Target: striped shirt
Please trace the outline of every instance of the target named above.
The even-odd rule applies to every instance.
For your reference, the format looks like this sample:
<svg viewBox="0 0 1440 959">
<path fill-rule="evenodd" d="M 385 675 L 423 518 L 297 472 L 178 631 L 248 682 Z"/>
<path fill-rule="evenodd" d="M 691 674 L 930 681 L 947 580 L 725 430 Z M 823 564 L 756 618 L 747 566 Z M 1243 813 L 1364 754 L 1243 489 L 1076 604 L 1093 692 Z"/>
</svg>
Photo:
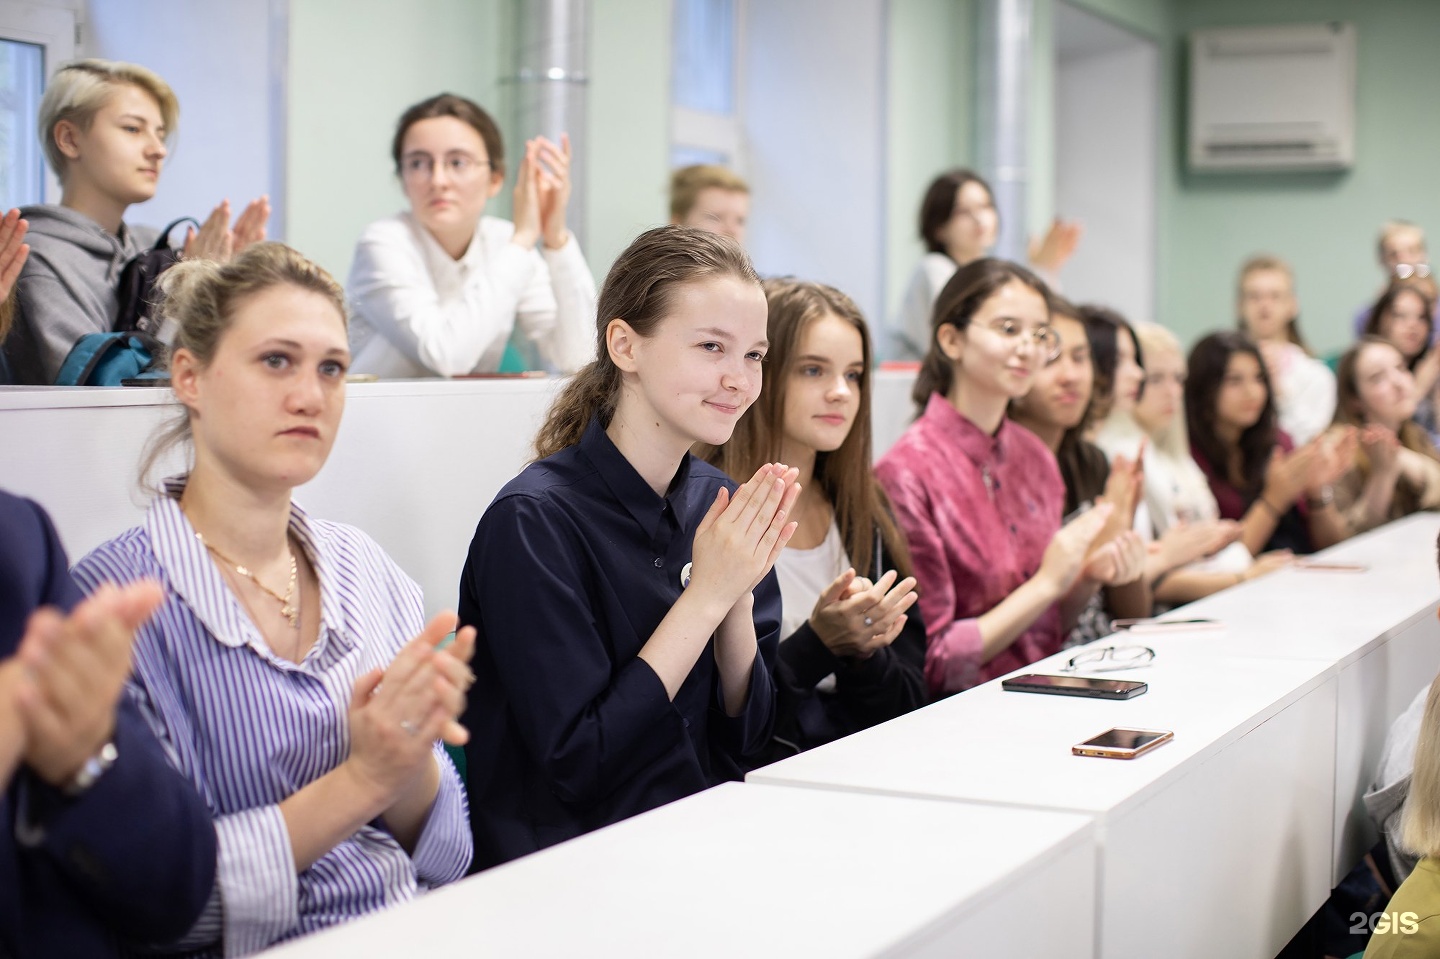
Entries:
<svg viewBox="0 0 1440 959">
<path fill-rule="evenodd" d="M 317 641 L 299 665 L 275 655 L 228 587 L 179 506 L 185 478 L 167 480 L 166 493 L 151 505 L 144 524 L 95 549 L 72 572 L 83 590 L 91 593 L 102 583 L 152 578 L 166 587 L 167 600 L 137 635 L 131 690 L 175 766 L 195 784 L 214 818 L 219 848 L 216 888 L 210 907 L 183 945 L 208 947 L 208 954 L 237 956 L 407 900 L 423 890 L 462 877 L 471 859 L 471 841 L 464 790 L 440 742 L 434 757 L 441 771 L 439 791 L 412 856 L 376 822 L 366 825 L 298 875 L 279 802 L 342 763 L 349 754 L 348 707 L 357 677 L 387 664 L 423 626 L 422 592 L 368 536 L 348 526 L 312 519 L 292 503 L 289 529 L 315 568 L 320 585 L 321 619 Z"/>
</svg>

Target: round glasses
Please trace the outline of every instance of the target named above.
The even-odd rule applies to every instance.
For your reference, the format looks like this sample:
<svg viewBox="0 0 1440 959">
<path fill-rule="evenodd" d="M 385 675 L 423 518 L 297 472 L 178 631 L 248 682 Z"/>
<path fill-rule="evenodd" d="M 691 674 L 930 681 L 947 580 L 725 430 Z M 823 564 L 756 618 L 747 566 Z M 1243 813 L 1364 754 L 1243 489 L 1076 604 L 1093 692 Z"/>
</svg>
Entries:
<svg viewBox="0 0 1440 959">
<path fill-rule="evenodd" d="M 1155 651 L 1149 647 L 1134 645 L 1121 645 L 1086 649 L 1073 657 L 1059 670 L 1063 672 L 1072 672 L 1082 669 L 1088 672 L 1103 672 L 1116 671 L 1146 666 L 1155 659 Z"/>
<path fill-rule="evenodd" d="M 440 165 L 451 179 L 462 181 L 473 177 L 492 164 L 487 160 L 480 160 L 465 153 L 450 153 L 440 160 Z M 426 181 L 432 178 L 437 164 L 436 158 L 426 153 L 411 153 L 401 158 L 401 175 L 403 179 Z"/>
<path fill-rule="evenodd" d="M 998 335 L 1013 348 L 1017 348 L 1028 337 L 1041 357 L 1048 363 L 1058 358 L 1061 350 L 1061 342 L 1059 334 L 1050 326 L 1026 327 L 1014 320 L 1006 319 L 998 319 L 987 324 L 983 327 Z"/>
</svg>

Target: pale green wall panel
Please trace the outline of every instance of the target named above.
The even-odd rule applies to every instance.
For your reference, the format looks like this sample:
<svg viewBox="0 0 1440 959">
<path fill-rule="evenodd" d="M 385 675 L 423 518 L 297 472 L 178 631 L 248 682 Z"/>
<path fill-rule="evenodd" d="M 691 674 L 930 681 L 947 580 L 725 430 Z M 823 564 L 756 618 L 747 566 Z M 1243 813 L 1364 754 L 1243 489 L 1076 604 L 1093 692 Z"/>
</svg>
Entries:
<svg viewBox="0 0 1440 959">
<path fill-rule="evenodd" d="M 669 0 L 594 0 L 590 58 L 588 220 L 587 259 L 599 283 L 618 254 L 643 230 L 668 222 L 670 71 L 671 24 Z"/>
<path fill-rule="evenodd" d="M 1290 259 L 1297 272 L 1304 330 L 1319 353 L 1341 349 L 1351 338 L 1351 319 L 1359 306 L 1375 296 L 1382 281 L 1373 248 L 1380 223 L 1390 217 L 1412 218 L 1433 231 L 1440 228 L 1440 192 L 1435 189 L 1435 157 L 1440 154 L 1440 125 L 1435 122 L 1433 104 L 1440 102 L 1440 4 L 1426 0 L 1189 0 L 1177 3 L 1174 42 L 1177 54 L 1188 30 L 1212 26 L 1348 20 L 1358 25 L 1357 143 L 1355 167 L 1346 173 L 1217 175 L 1192 174 L 1181 169 L 1183 140 L 1176 135 L 1172 165 L 1176 174 L 1170 197 L 1169 245 L 1162 296 L 1163 318 L 1186 338 L 1233 322 L 1233 285 L 1238 265 L 1252 252 L 1271 251 Z M 1183 104 L 1175 99 L 1172 129 L 1178 132 L 1184 116 Z"/>
<path fill-rule="evenodd" d="M 891 0 L 887 60 L 886 240 L 886 310 L 896 312 L 911 272 L 925 251 L 917 235 L 918 208 L 929 181 L 943 170 L 971 162 L 974 74 L 974 14 L 972 0 Z M 871 317 L 872 326 L 882 318 Z"/>
<path fill-rule="evenodd" d="M 389 147 L 396 120 L 408 105 L 445 90 L 473 98 L 503 121 L 504 113 L 497 100 L 500 44 L 500 0 L 408 0 L 403 5 L 387 0 L 291 0 L 287 182 L 287 240 L 344 281 L 356 241 L 365 224 L 404 208 L 405 200 L 394 175 Z"/>
</svg>

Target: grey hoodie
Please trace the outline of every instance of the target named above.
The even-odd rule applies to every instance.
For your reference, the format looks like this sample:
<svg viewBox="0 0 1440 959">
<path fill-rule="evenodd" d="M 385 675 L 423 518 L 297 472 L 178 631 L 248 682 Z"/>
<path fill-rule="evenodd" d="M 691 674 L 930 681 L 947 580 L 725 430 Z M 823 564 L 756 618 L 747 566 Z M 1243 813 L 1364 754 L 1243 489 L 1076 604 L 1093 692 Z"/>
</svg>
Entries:
<svg viewBox="0 0 1440 959">
<path fill-rule="evenodd" d="M 125 263 L 154 243 L 159 231 L 150 228 L 122 225 L 119 237 L 110 234 L 85 215 L 61 206 L 45 204 L 23 208 L 21 213 L 30 224 L 26 239 L 32 249 L 17 284 L 15 325 L 3 348 L 16 385 L 52 385 L 67 354 L 84 334 L 111 331 L 118 309 L 117 284 Z"/>
</svg>

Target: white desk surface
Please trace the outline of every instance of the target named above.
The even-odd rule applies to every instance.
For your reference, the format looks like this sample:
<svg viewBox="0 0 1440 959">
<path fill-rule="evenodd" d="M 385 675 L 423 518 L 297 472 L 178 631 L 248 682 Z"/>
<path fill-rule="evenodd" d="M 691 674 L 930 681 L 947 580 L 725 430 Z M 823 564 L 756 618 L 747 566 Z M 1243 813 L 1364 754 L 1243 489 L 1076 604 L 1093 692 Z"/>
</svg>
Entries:
<svg viewBox="0 0 1440 959">
<path fill-rule="evenodd" d="M 909 796 L 1078 811 L 1094 814 L 1114 812 L 1163 788 L 1190 762 L 1202 762 L 1325 683 L 1326 664 L 1303 660 L 1252 660 L 1243 665 L 1201 658 L 1189 660 L 1160 656 L 1149 668 L 1104 674 L 1112 678 L 1143 679 L 1151 688 L 1133 700 L 1113 701 L 1003 691 L 998 681 L 982 685 L 875 728 L 752 772 L 747 782 L 836 788 Z M 1073 756 L 1071 747 L 1116 725 L 1174 731 L 1174 740 L 1131 762 Z M 1026 672 L 1054 672 L 1073 652 L 1069 651 L 1029 667 Z"/>
<path fill-rule="evenodd" d="M 1440 515 L 1421 512 L 1345 542 L 1316 556 L 1317 560 L 1365 565 L 1366 572 L 1285 569 L 1216 594 L 1169 614 L 1176 617 L 1209 617 L 1222 621 L 1224 630 L 1134 634 L 1137 640 L 1158 650 L 1182 652 L 1190 648 L 1209 657 L 1313 658 L 1344 667 L 1423 618 L 1434 617 L 1440 595 L 1440 577 L 1436 563 L 1436 540 L 1440 530 Z"/>
<path fill-rule="evenodd" d="M 881 955 L 1058 957 L 1093 956 L 1096 865 L 1094 827 L 1085 817 L 858 795 L 744 785 L 733 782 L 481 874 L 390 911 L 272 950 L 275 959 L 514 956 L 856 957 Z"/>
</svg>

